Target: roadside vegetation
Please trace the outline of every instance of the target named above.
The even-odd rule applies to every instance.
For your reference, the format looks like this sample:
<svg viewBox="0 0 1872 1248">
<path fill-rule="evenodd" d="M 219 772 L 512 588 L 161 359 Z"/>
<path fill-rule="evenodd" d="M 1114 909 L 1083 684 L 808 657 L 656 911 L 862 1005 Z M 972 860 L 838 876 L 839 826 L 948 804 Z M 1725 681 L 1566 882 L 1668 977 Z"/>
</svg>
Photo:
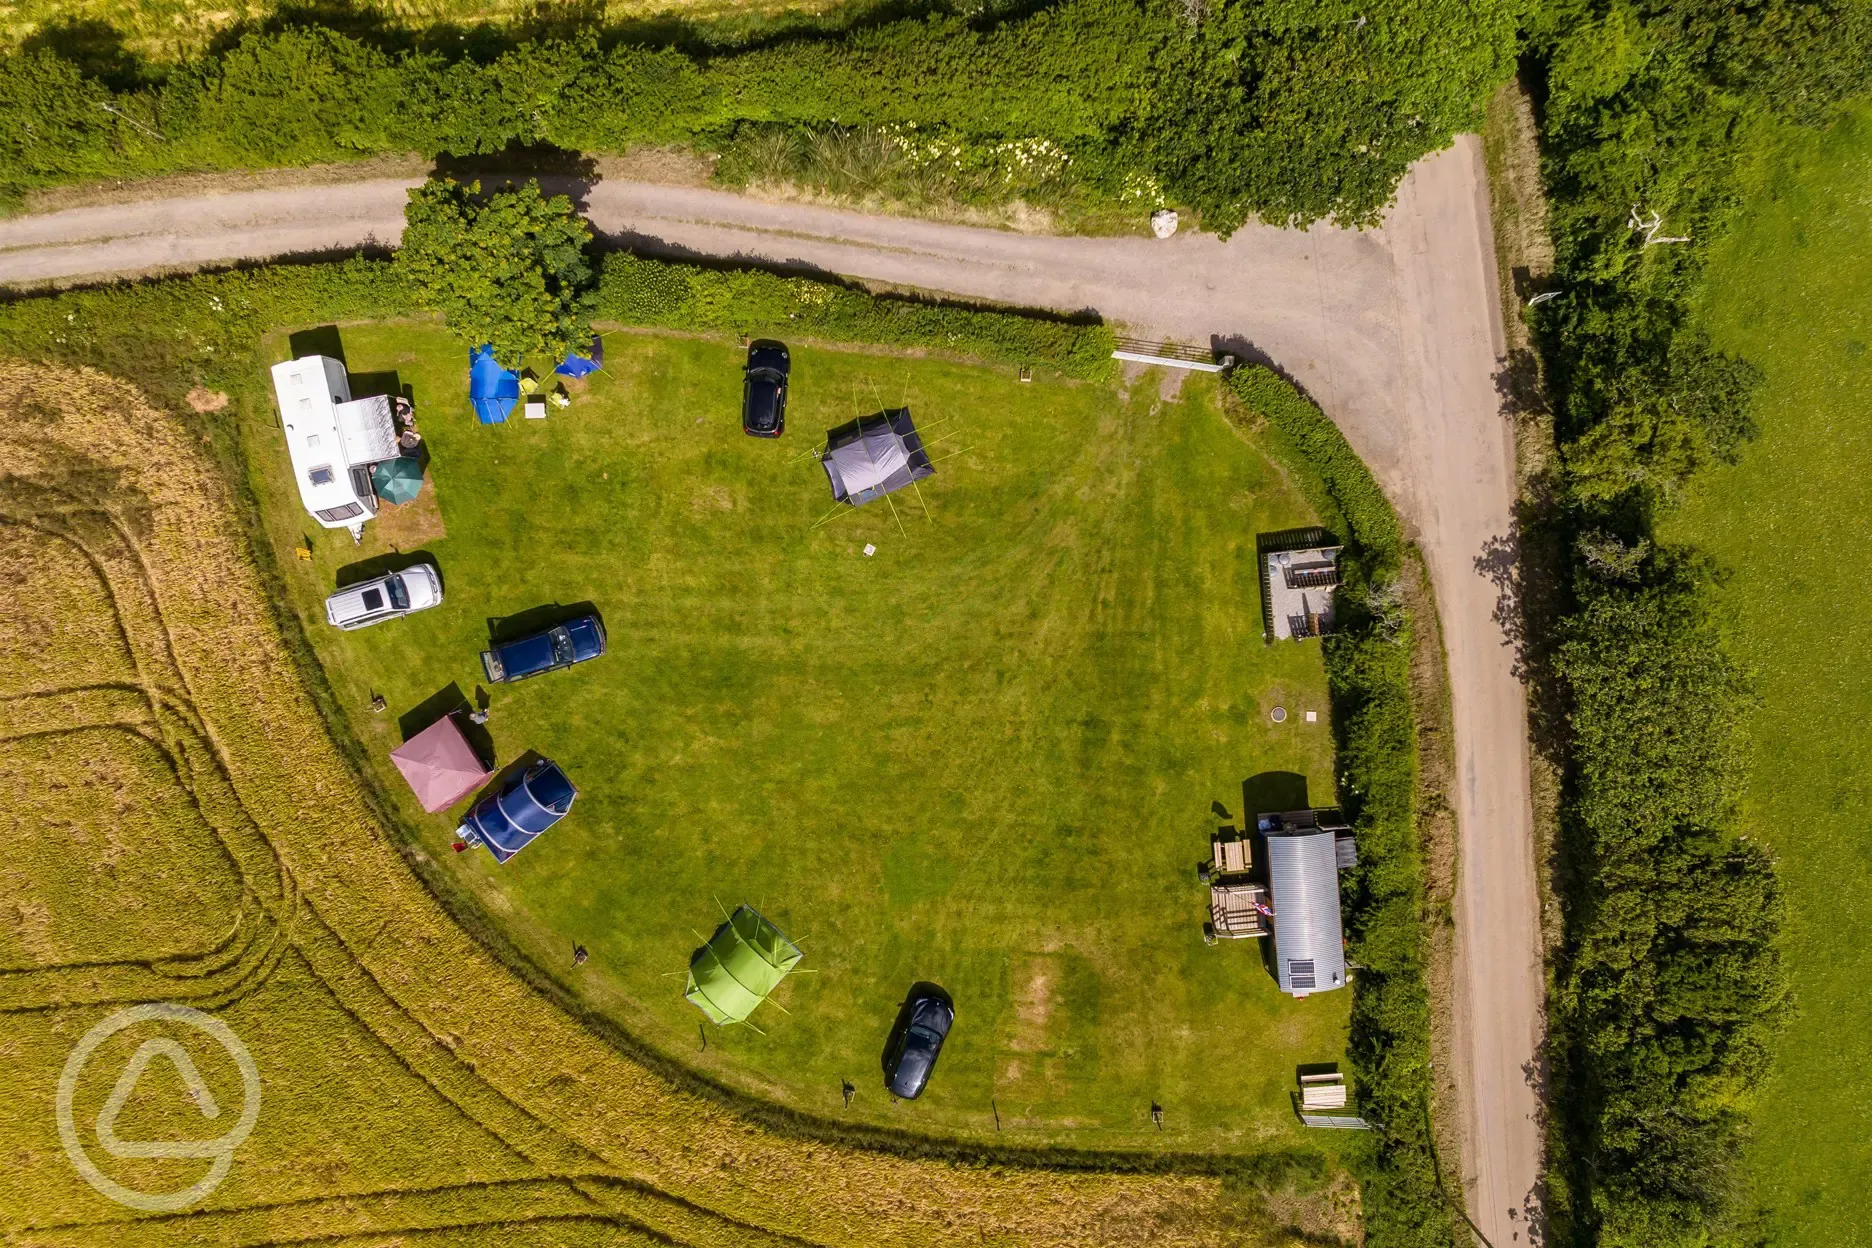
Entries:
<svg viewBox="0 0 1872 1248">
<path fill-rule="evenodd" d="M 1739 663 L 1752 672 L 1759 705 L 1751 716 L 1740 827 L 1775 853 L 1786 913 L 1785 960 L 1797 1008 L 1774 1047 L 1776 1071 L 1763 1090 L 1746 1156 L 1767 1237 L 1790 1248 L 1822 1248 L 1866 1242 L 1860 1193 L 1872 1159 L 1860 1113 L 1872 1075 L 1872 1027 L 1864 989 L 1872 924 L 1872 872 L 1868 871 L 1866 775 L 1872 771 L 1872 739 L 1862 730 L 1872 703 L 1872 605 L 1858 559 L 1841 557 L 1872 516 L 1872 494 L 1864 468 L 1872 452 L 1872 268 L 1858 259 L 1872 228 L 1872 113 L 1863 105 L 1827 131 L 1781 130 L 1771 153 L 1752 174 L 1740 222 L 1712 252 L 1699 315 L 1717 347 L 1747 356 L 1763 373 L 1752 414 L 1760 432 L 1732 465 L 1718 465 L 1689 484 L 1684 506 L 1661 526 L 1664 542 L 1697 544 L 1725 571 L 1713 605 Z"/>
<path fill-rule="evenodd" d="M 1724 610 L 1711 590 L 1718 567 L 1664 524 L 1698 476 L 1737 458 L 1757 428 L 1752 399 L 1761 376 L 1744 341 L 1712 338 L 1699 311 L 1709 256 L 1751 185 L 1758 155 L 1835 121 L 1838 103 L 1866 92 L 1872 60 L 1872 9 L 1857 3 L 1777 3 L 1718 11 L 1687 4 L 1570 6 L 1535 11 L 1530 31 L 1555 253 L 1553 276 L 1525 293 L 1558 292 L 1531 312 L 1561 456 L 1526 524 L 1571 553 L 1572 581 L 1560 621 L 1530 640 L 1529 659 L 1550 678 L 1557 718 L 1542 720 L 1569 764 L 1557 858 L 1565 918 L 1550 1008 L 1550 1214 L 1557 1243 L 1655 1247 L 1744 1242 L 1756 1210 L 1740 1157 L 1787 999 L 1779 938 L 1782 886 L 1763 842 L 1739 834 L 1746 720 L 1758 686 L 1727 646 Z"/>
<path fill-rule="evenodd" d="M 350 0 L 343 4 L 297 5 L 279 0 L 13 0 L 0 31 L 0 49 L 51 47 L 104 68 L 160 70 L 171 64 L 217 51 L 246 31 L 310 17 L 325 26 L 389 40 L 436 42 L 489 35 L 515 37 L 592 24 L 692 32 L 703 29 L 716 39 L 737 40 L 801 28 L 835 28 L 861 19 L 881 5 L 875 0 L 593 0 L 571 4 L 542 4 L 534 0 Z"/>
<path fill-rule="evenodd" d="M 308 26 L 251 31 L 217 54 L 144 75 L 133 66 L 113 73 L 42 48 L 13 54 L 0 72 L 0 111 L 17 121 L 0 136 L 0 195 L 15 199 L 34 187 L 177 172 L 301 165 L 400 152 L 465 159 L 539 144 L 587 154 L 620 153 L 640 144 L 675 143 L 724 154 L 731 178 L 783 171 L 847 194 L 914 178 L 920 193 L 1001 207 L 1009 201 L 1131 209 L 1137 221 L 1164 204 L 1195 210 L 1207 228 L 1227 234 L 1246 219 L 1375 221 L 1410 162 L 1478 121 L 1483 102 L 1511 65 L 1514 6 L 1385 0 L 1351 15 L 1335 9 L 1273 15 L 1240 0 L 1211 4 L 1198 24 L 1173 0 L 1067 0 L 1032 11 L 913 17 L 729 48 L 695 50 L 596 30 L 512 41 L 498 33 L 426 46 Z"/>
<path fill-rule="evenodd" d="M 1362 1176 L 1365 1242 L 1375 1248 L 1441 1248 L 1452 1243 L 1454 1199 L 1441 1188 L 1431 1115 L 1430 1012 L 1427 963 L 1431 950 L 1425 871 L 1425 826 L 1419 809 L 1418 726 L 1412 687 L 1413 628 L 1404 590 L 1406 549 L 1397 517 L 1376 481 L 1333 423 L 1297 389 L 1273 371 L 1256 366 L 1235 370 L 1229 379 L 1237 415 L 1294 466 L 1297 479 L 1326 524 L 1346 541 L 1346 580 L 1338 592 L 1339 630 L 1324 640 L 1324 658 L 1332 696 L 1339 798 L 1358 835 L 1359 865 L 1343 876 L 1349 958 L 1354 964 L 1350 1050 L 1361 1111 L 1376 1126 Z"/>
</svg>

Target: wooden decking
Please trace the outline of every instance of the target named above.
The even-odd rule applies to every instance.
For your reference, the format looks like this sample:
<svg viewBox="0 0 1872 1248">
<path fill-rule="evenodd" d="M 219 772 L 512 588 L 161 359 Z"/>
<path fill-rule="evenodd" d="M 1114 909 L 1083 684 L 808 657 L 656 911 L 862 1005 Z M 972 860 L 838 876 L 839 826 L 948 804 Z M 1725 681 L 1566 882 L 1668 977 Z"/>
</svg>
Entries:
<svg viewBox="0 0 1872 1248">
<path fill-rule="evenodd" d="M 1211 922 L 1215 936 L 1219 938 L 1253 938 L 1268 935 L 1270 930 L 1261 908 L 1267 905 L 1267 890 L 1263 885 L 1248 882 L 1232 883 L 1214 882 L 1211 886 Z"/>
</svg>

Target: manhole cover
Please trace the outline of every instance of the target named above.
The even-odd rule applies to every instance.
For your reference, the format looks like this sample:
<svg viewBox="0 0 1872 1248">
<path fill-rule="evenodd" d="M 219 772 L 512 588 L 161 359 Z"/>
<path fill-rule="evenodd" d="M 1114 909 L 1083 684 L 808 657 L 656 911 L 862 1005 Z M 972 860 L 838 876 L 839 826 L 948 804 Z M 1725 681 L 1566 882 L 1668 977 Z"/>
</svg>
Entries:
<svg viewBox="0 0 1872 1248">
<path fill-rule="evenodd" d="M 1271 710 L 1271 718 L 1273 722 L 1278 723 L 1284 722 L 1287 717 L 1287 712 L 1284 707 L 1276 706 Z"/>
</svg>

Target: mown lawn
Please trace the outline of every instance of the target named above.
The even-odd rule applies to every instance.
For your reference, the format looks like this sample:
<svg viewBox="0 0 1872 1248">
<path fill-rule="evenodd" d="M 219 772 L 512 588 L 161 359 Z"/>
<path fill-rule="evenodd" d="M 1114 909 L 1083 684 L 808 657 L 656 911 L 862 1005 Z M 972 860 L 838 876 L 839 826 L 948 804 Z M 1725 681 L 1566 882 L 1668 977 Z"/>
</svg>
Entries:
<svg viewBox="0 0 1872 1248">
<path fill-rule="evenodd" d="M 1747 830 L 1775 847 L 1789 910 L 1786 953 L 1798 1010 L 1778 1048 L 1778 1070 L 1758 1111 L 1753 1168 L 1777 1243 L 1833 1248 L 1872 1244 L 1863 1195 L 1872 1163 L 1872 996 L 1872 752 L 1872 592 L 1863 555 L 1872 511 L 1872 276 L 1865 245 L 1872 236 L 1872 114 L 1863 112 L 1828 135 L 1790 135 L 1737 230 L 1716 256 L 1706 314 L 1720 345 L 1753 360 L 1767 375 L 1756 412 L 1762 432 L 1736 465 L 1704 475 L 1668 535 L 1705 548 L 1731 573 L 1725 590 L 1736 624 L 1735 646 L 1756 671 L 1763 703 L 1753 722 L 1753 769 L 1746 805 Z"/>
<path fill-rule="evenodd" d="M 401 804 L 421 843 L 538 964 L 651 1045 L 757 1096 L 855 1120 L 967 1137 L 1012 1143 L 1229 1150 L 1297 1140 L 1288 1098 L 1296 1065 L 1342 1054 L 1350 994 L 1283 999 L 1250 944 L 1202 945 L 1205 898 L 1194 877 L 1220 802 L 1239 822 L 1244 778 L 1271 771 L 1304 774 L 1317 802 L 1331 801 L 1330 729 L 1318 649 L 1261 644 L 1254 534 L 1313 520 L 1284 473 L 1230 426 L 1206 383 L 1167 403 L 1150 380 L 1129 389 L 1014 379 L 1012 371 L 796 345 L 788 435 L 777 445 L 738 430 L 740 349 L 730 342 L 620 333 L 568 414 L 483 428 L 466 414 L 464 352 L 434 327 L 372 325 L 342 331 L 352 373 L 395 372 L 417 399 L 447 536 L 424 544 L 447 584 L 441 608 L 353 635 L 326 628 L 319 605 L 343 567 L 381 555 L 380 532 L 355 549 L 346 535 L 312 532 L 312 561 L 291 555 L 307 533 L 260 378 L 250 400 L 254 481 L 294 603 L 385 789 Z M 492 691 L 491 734 L 502 764 L 535 749 L 558 760 L 583 790 L 573 815 L 504 869 L 482 853 L 448 854 L 452 820 L 419 812 L 385 756 L 453 687 L 472 698 L 492 622 L 538 609 L 590 602 L 606 619 L 612 653 L 579 669 Z M 948 459 L 922 490 L 933 515 L 875 505 L 810 531 L 830 505 L 823 471 L 802 457 L 830 425 L 905 398 Z M 804 944 L 813 973 L 789 980 L 751 1030 L 710 1028 L 680 994 L 688 955 L 729 906 L 752 902 Z M 918 1103 L 891 1104 L 880 1086 L 879 1055 L 903 990 L 920 978 L 948 988 L 960 1017 L 930 1090 Z M 1153 1099 L 1166 1109 L 1161 1135 L 1147 1117 Z M 859 1089 L 844 1111 L 841 1080 Z"/>
</svg>

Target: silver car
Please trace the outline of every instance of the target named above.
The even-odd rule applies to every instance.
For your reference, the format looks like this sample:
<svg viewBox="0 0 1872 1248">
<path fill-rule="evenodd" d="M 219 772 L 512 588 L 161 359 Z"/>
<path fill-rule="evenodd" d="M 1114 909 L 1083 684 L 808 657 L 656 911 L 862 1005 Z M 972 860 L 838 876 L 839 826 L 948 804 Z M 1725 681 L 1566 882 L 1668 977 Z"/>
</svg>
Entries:
<svg viewBox="0 0 1872 1248">
<path fill-rule="evenodd" d="M 339 589 L 326 600 L 328 623 L 347 630 L 361 628 L 437 605 L 442 601 L 442 590 L 439 578 L 433 565 L 421 564 L 401 571 Z"/>
</svg>

